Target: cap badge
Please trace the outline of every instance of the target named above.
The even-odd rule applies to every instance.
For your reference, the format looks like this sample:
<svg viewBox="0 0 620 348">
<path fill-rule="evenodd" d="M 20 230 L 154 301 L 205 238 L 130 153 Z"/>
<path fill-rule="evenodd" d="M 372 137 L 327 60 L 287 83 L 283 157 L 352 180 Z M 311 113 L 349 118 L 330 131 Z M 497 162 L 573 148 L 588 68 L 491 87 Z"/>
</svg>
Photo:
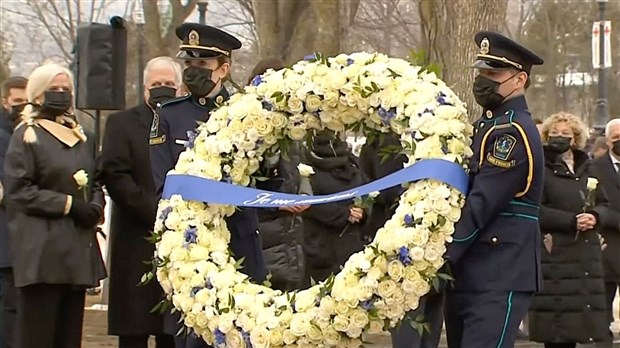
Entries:
<svg viewBox="0 0 620 348">
<path fill-rule="evenodd" d="M 488 54 L 490 49 L 490 45 L 489 41 L 486 37 L 484 38 L 483 38 L 480 44 L 480 54 Z"/>
<path fill-rule="evenodd" d="M 188 38 L 188 44 L 194 46 L 198 46 L 200 41 L 199 35 L 197 31 L 195 30 L 193 30 L 189 33 Z"/>
</svg>

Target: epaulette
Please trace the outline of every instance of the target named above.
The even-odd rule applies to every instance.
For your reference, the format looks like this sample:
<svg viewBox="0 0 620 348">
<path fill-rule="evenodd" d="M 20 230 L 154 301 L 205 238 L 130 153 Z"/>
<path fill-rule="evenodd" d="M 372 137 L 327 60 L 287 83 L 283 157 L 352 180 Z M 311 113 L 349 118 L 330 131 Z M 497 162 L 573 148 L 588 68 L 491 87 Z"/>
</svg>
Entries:
<svg viewBox="0 0 620 348">
<path fill-rule="evenodd" d="M 189 94 L 187 95 L 171 99 L 163 102 L 159 104 L 159 108 L 163 108 L 163 107 L 178 103 L 178 102 L 186 100 L 191 96 Z"/>
</svg>

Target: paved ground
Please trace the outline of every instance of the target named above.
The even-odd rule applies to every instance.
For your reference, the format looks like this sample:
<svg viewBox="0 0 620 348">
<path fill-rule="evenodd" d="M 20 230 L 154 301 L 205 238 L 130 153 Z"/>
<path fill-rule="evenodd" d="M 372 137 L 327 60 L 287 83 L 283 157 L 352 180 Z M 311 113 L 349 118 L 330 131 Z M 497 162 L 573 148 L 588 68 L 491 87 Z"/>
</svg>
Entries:
<svg viewBox="0 0 620 348">
<path fill-rule="evenodd" d="M 101 310 L 102 306 L 97 305 L 100 301 L 100 296 L 88 296 L 86 306 L 83 339 L 83 348 L 108 348 L 117 347 L 117 341 L 115 337 L 107 336 L 107 310 Z M 372 338 L 371 343 L 366 345 L 367 348 L 391 348 L 390 340 L 388 335 L 379 335 Z M 528 342 L 518 342 L 515 347 L 526 348 L 539 348 L 544 346 Z M 614 331 L 617 333 L 620 326 L 620 322 L 617 320 L 614 326 Z M 620 339 L 617 339 L 613 346 L 615 348 L 620 348 Z M 440 346 L 442 348 L 447 347 L 444 340 Z M 590 348 L 595 348 L 595 346 L 584 346 L 577 347 Z M 616 303 L 616 308 L 615 313 L 618 313 L 618 303 Z M 154 348 L 153 342 L 150 347 Z"/>
</svg>

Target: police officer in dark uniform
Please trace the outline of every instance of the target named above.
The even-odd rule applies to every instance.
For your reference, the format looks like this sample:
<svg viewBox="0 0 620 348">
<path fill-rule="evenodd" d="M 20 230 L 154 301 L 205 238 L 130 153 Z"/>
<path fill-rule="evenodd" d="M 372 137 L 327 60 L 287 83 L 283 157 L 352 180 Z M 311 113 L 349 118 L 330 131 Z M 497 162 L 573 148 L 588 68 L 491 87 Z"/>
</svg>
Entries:
<svg viewBox="0 0 620 348">
<path fill-rule="evenodd" d="M 452 287 L 446 291 L 445 319 L 449 348 L 496 348 L 513 347 L 517 336 L 519 324 L 527 312 L 533 295 L 541 288 L 540 251 L 541 240 L 538 219 L 543 186 L 543 154 L 540 136 L 528 110 L 524 93 L 530 82 L 531 66 L 543 64 L 543 60 L 532 52 L 502 35 L 491 32 L 479 32 L 474 38 L 480 50 L 473 67 L 480 70 L 473 87 L 474 98 L 484 109 L 482 117 L 476 121 L 472 147 L 474 153 L 470 165 L 470 188 L 460 221 L 455 225 L 454 240 L 448 247 L 447 256 L 455 281 Z"/>
<path fill-rule="evenodd" d="M 228 98 L 229 94 L 223 86 L 223 82 L 229 73 L 231 61 L 231 51 L 241 48 L 241 42 L 233 36 L 213 27 L 192 23 L 186 23 L 177 28 L 176 35 L 183 41 L 177 57 L 184 60 L 183 82 L 189 91 L 189 95 L 163 103 L 154 117 L 150 137 L 150 156 L 155 186 L 159 197 L 161 196 L 167 172 L 174 168 L 180 154 L 191 143 L 196 128 L 199 122 L 206 122 L 211 111 Z M 242 271 L 258 282 L 263 281 L 266 275 L 260 239 L 258 232 L 258 219 L 255 209 L 242 209 L 226 220 L 231 234 L 230 246 L 235 257 L 244 259 Z M 176 348 L 189 348 L 208 347 L 200 338 L 191 334 L 186 337 L 177 337 Z M 176 334 L 179 328 L 178 315 L 170 317 L 165 328 L 166 333 Z"/>
</svg>

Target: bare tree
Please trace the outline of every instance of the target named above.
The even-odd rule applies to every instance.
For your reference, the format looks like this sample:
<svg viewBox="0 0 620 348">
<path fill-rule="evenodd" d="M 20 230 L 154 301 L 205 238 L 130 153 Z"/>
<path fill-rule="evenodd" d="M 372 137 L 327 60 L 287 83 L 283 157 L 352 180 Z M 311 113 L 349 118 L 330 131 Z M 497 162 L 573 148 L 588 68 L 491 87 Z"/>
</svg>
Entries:
<svg viewBox="0 0 620 348">
<path fill-rule="evenodd" d="M 6 33 L 4 31 L 0 31 L 0 50 L 1 48 L 0 57 L 0 85 L 9 77 L 11 72 L 10 65 L 12 48 L 12 44 L 5 37 Z"/>
<path fill-rule="evenodd" d="M 428 61 L 439 64 L 442 68 L 442 74 L 444 79 L 467 105 L 471 118 L 477 118 L 479 110 L 470 91 L 474 78 L 474 74 L 469 67 L 474 61 L 478 51 L 473 40 L 475 33 L 482 30 L 500 31 L 505 27 L 507 0 L 419 0 L 418 4 Z"/>
<path fill-rule="evenodd" d="M 175 32 L 175 28 L 184 22 L 187 17 L 196 9 L 196 0 L 183 0 L 145 1 L 142 2 L 145 19 L 144 29 L 145 35 L 147 58 L 163 55 L 174 56 L 178 50 L 179 40 L 176 36 Z M 167 16 L 169 17 L 167 21 L 162 20 Z"/>
<path fill-rule="evenodd" d="M 320 1 L 300 0 L 296 1 L 284 0 L 274 0 L 270 1 L 258 0 L 237 0 L 241 6 L 246 8 L 253 16 L 259 43 L 259 51 L 261 56 L 277 56 L 286 61 L 293 62 L 314 51 L 319 51 L 326 55 L 335 55 L 341 51 L 341 43 L 342 33 L 347 21 L 355 16 L 360 0 L 324 0 Z"/>
<path fill-rule="evenodd" d="M 354 50 L 365 49 L 370 49 L 394 56 L 403 56 L 409 53 L 413 47 L 418 47 L 420 43 L 419 26 L 420 22 L 416 14 L 416 4 L 410 1 L 396 0 L 364 0 L 360 4 L 353 23 L 346 31 L 346 42 L 342 45 L 345 49 L 349 47 Z"/>
</svg>

